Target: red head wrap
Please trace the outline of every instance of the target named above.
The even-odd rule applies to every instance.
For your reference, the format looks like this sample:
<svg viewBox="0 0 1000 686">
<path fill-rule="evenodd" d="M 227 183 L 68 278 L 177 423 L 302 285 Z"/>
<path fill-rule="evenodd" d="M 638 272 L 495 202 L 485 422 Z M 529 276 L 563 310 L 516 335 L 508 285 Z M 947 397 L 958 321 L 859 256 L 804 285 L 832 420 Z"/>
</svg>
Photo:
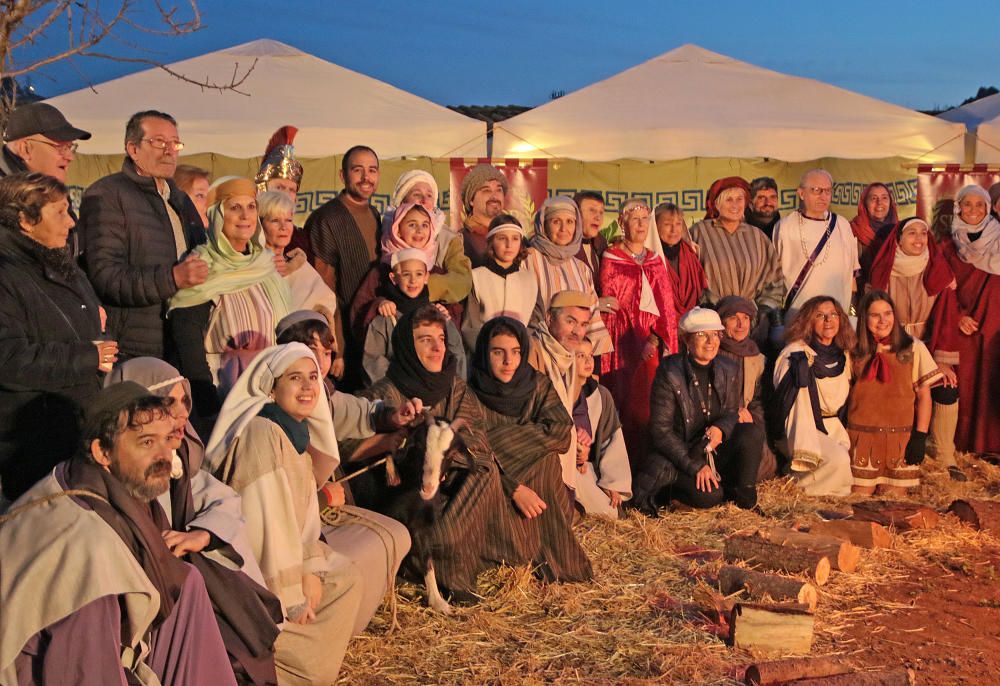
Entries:
<svg viewBox="0 0 1000 686">
<path fill-rule="evenodd" d="M 719 196 L 724 191 L 731 188 L 738 188 L 744 191 L 746 199 L 746 203 L 749 204 L 750 198 L 750 190 L 749 183 L 741 177 L 736 176 L 732 176 L 716 180 L 709 189 L 706 198 L 706 212 L 705 219 L 714 219 L 720 216 L 719 208 L 716 205 L 716 201 Z"/>
</svg>

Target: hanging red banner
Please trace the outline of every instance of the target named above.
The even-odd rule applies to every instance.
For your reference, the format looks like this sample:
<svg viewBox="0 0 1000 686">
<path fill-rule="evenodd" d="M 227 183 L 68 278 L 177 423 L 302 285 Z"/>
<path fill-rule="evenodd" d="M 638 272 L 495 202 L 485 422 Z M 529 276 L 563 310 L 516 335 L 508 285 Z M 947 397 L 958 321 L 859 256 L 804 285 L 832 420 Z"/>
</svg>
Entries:
<svg viewBox="0 0 1000 686">
<path fill-rule="evenodd" d="M 994 184 L 1000 182 L 1000 168 L 977 165 L 970 167 L 963 167 L 959 165 L 947 165 L 943 168 L 929 165 L 919 165 L 918 170 L 917 201 L 917 215 L 927 221 L 934 235 L 939 238 L 950 234 L 952 218 L 954 211 L 954 199 L 958 191 L 963 187 L 970 184 L 979 185 L 988 190 Z"/>
<path fill-rule="evenodd" d="M 506 159 L 501 163 L 495 163 L 496 168 L 507 178 L 508 188 L 505 200 L 505 211 L 516 217 L 530 235 L 535 212 L 547 198 L 547 181 L 548 164 L 546 159 L 524 160 Z M 489 158 L 481 158 L 468 164 L 464 158 L 451 158 L 450 173 L 450 227 L 457 230 L 464 225 L 467 209 L 463 205 L 461 193 L 462 182 L 471 168 L 480 163 L 492 163 Z"/>
</svg>

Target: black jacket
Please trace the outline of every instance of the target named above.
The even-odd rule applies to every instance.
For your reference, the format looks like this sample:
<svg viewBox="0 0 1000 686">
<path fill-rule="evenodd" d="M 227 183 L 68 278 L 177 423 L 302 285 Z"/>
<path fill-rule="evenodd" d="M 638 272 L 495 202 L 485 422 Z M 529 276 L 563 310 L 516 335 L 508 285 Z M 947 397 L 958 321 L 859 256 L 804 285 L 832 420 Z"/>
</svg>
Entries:
<svg viewBox="0 0 1000 686">
<path fill-rule="evenodd" d="M 169 216 L 152 178 L 140 176 L 130 158 L 125 158 L 121 172 L 104 177 L 89 187 L 82 197 L 79 229 L 83 246 L 83 259 L 89 279 L 108 312 L 108 335 L 119 343 L 121 355 L 126 358 L 140 356 L 164 357 L 164 332 L 163 315 L 166 301 L 178 291 L 171 270 L 178 260 Z M 189 197 L 168 179 L 170 191 L 169 204 L 182 220 L 188 250 L 205 241 L 205 232 L 197 211 Z"/>
<path fill-rule="evenodd" d="M 48 452 L 52 463 L 41 468 L 42 474 L 58 460 L 70 456 L 59 452 L 66 450 L 71 454 L 78 440 L 78 411 L 100 390 L 99 353 L 93 342 L 101 338 L 99 302 L 84 273 L 74 266 L 71 276 L 43 263 L 37 246 L 14 227 L 0 227 L 3 237 L 0 243 L 0 461 L 3 465 L 4 492 L 10 494 L 10 487 L 18 478 L 9 474 L 11 458 L 24 460 L 25 448 L 32 456 Z"/>
<path fill-rule="evenodd" d="M 687 453 L 703 436 L 708 426 L 716 426 L 722 431 L 724 440 L 730 436 L 738 421 L 741 387 L 737 383 L 738 369 L 731 360 L 716 356 L 710 368 L 711 382 L 720 406 L 720 413 L 707 422 L 695 397 L 693 387 L 693 375 L 685 353 L 670 356 L 660 361 L 651 389 L 649 434 L 650 448 L 646 461 L 637 475 L 641 487 L 660 488 L 673 482 L 678 471 L 694 477 L 706 463 L 703 458 L 693 459 Z"/>
</svg>

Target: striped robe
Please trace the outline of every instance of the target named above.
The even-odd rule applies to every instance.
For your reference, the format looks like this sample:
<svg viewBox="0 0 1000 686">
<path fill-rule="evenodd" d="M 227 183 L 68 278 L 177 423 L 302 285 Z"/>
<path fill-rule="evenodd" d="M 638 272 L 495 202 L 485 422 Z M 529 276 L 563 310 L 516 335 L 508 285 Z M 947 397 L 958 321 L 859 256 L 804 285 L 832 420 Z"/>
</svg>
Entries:
<svg viewBox="0 0 1000 686">
<path fill-rule="evenodd" d="M 258 352 L 275 344 L 275 327 L 277 323 L 273 306 L 261 284 L 257 283 L 243 289 L 220 296 L 217 304 L 212 310 L 204 341 L 206 358 L 213 382 L 219 390 L 220 397 L 225 397 L 242 372 Z"/>
<path fill-rule="evenodd" d="M 334 269 L 336 283 L 334 289 L 342 312 L 347 311 L 362 281 L 378 257 L 379 246 L 375 235 L 374 251 L 369 249 L 354 218 L 339 196 L 326 203 L 310 215 L 304 227 L 310 236 L 315 257 Z M 371 207 L 377 226 L 382 225 L 377 210 Z"/>
<path fill-rule="evenodd" d="M 537 250 L 530 248 L 524 263 L 535 276 L 538 287 L 538 299 L 535 316 L 543 320 L 552 298 L 556 293 L 567 290 L 573 290 L 593 294 L 596 301 L 597 293 L 592 272 L 584 263 L 575 257 L 560 261 L 550 260 Z M 605 354 L 613 349 L 611 338 L 607 331 L 599 311 L 595 307 L 587 333 L 593 344 L 593 352 L 595 356 Z"/>
<path fill-rule="evenodd" d="M 563 482 L 559 454 L 569 446 L 574 424 L 548 377 L 535 373 L 536 386 L 534 394 L 517 417 L 508 416 L 484 407 L 486 434 L 502 469 L 501 480 L 508 499 L 519 485 L 524 485 L 534 491 L 549 507 L 539 516 L 529 520 L 517 513 L 516 520 L 525 530 L 528 547 L 524 552 L 546 580 L 578 581 L 590 579 L 593 575 L 590 562 L 572 531 L 573 509 Z"/>
<path fill-rule="evenodd" d="M 501 484 L 498 462 L 482 428 L 484 420 L 483 407 L 464 381 L 455 378 L 450 395 L 435 405 L 426 408 L 435 418 L 450 422 L 463 418 L 467 424 L 457 433 L 475 459 L 472 470 L 454 469 L 447 475 L 441 489 L 448 499 L 445 509 L 434 525 L 431 539 L 434 567 L 439 584 L 450 590 L 475 591 L 477 574 L 494 563 L 525 564 L 531 560 L 521 555 L 527 547 L 525 528 L 516 522 L 514 513 Z M 358 394 L 372 400 L 381 400 L 390 406 L 399 407 L 406 399 L 389 379 L 385 378 Z M 360 441 L 341 441 L 342 455 L 352 455 Z M 384 471 L 380 468 L 378 478 L 384 478 Z"/>
<path fill-rule="evenodd" d="M 758 308 L 779 309 L 783 306 L 785 291 L 784 276 L 774 247 L 761 230 L 742 222 L 734 233 L 730 233 L 716 220 L 705 220 L 694 225 L 690 231 L 691 238 L 699 247 L 699 256 L 708 281 L 708 291 L 703 298 L 714 305 L 724 296 L 737 295 L 755 303 Z"/>
</svg>

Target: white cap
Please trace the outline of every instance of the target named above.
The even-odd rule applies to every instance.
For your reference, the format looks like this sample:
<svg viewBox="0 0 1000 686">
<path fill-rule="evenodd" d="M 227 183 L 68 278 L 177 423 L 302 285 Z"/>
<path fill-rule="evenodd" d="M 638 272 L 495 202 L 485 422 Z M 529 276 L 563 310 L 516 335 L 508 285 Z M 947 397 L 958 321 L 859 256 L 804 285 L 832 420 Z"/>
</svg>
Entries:
<svg viewBox="0 0 1000 686">
<path fill-rule="evenodd" d="M 695 307 L 684 315 L 679 322 L 679 329 L 685 333 L 693 333 L 705 331 L 723 331 L 724 327 L 718 314 L 715 310 L 699 307 Z"/>
<path fill-rule="evenodd" d="M 413 260 L 422 262 L 426 266 L 428 270 L 432 268 L 432 264 L 428 262 L 427 254 L 422 250 L 414 248 L 406 248 L 392 254 L 389 267 L 394 268 L 400 263 Z"/>
</svg>

